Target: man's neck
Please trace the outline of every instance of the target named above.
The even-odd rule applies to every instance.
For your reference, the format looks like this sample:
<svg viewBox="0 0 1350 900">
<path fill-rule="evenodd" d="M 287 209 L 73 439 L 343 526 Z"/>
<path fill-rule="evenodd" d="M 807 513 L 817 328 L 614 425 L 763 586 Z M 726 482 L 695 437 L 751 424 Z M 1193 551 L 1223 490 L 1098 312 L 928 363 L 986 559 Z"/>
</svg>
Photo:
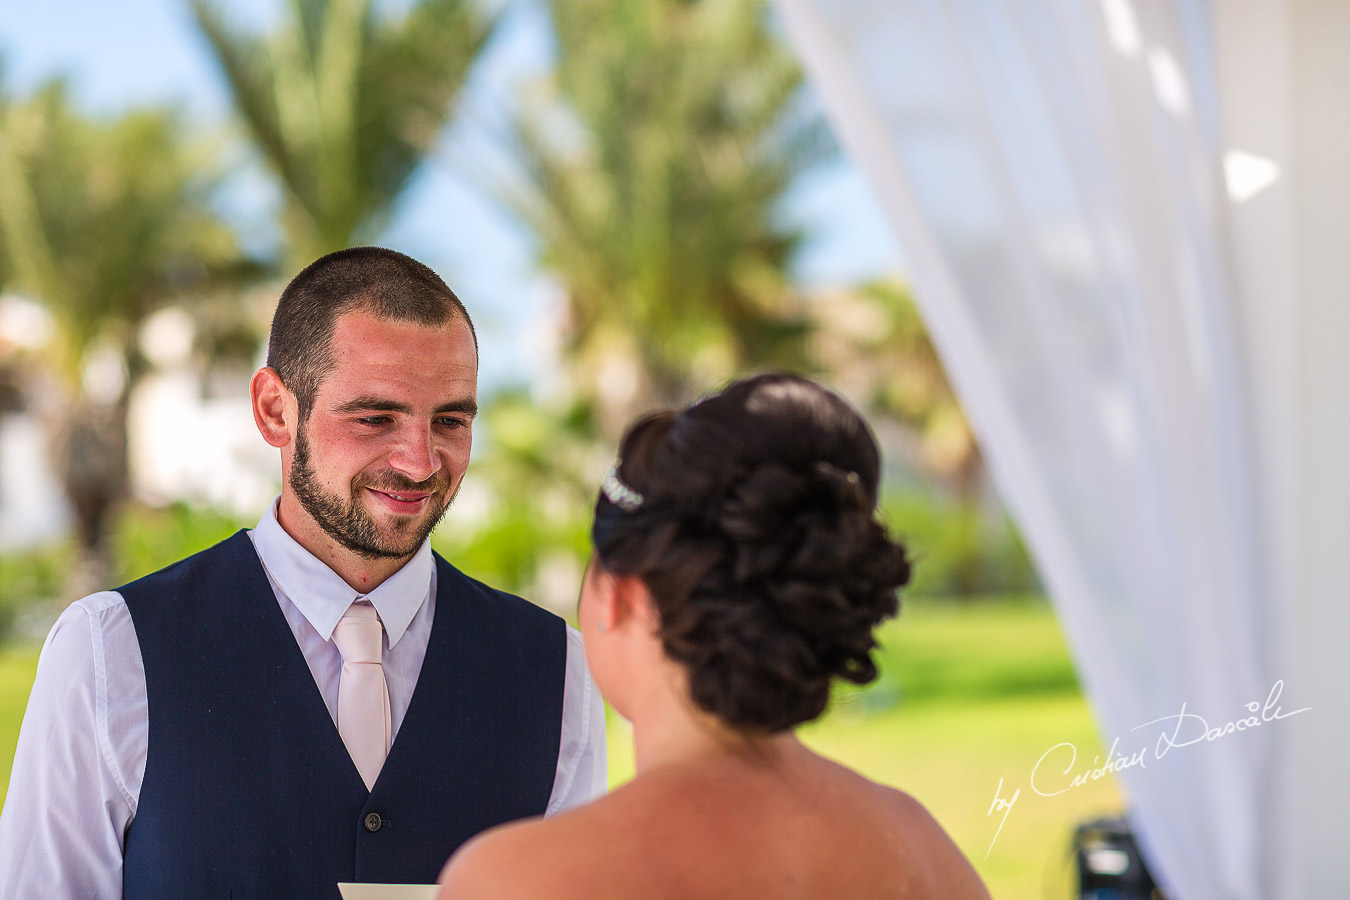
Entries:
<svg viewBox="0 0 1350 900">
<path fill-rule="evenodd" d="M 326 565 L 350 587 L 361 595 L 368 594 L 406 565 L 412 557 L 392 558 L 371 558 L 351 550 L 336 541 L 324 531 L 290 494 L 283 493 L 276 510 L 278 524 L 294 540 L 307 551 Z"/>
</svg>

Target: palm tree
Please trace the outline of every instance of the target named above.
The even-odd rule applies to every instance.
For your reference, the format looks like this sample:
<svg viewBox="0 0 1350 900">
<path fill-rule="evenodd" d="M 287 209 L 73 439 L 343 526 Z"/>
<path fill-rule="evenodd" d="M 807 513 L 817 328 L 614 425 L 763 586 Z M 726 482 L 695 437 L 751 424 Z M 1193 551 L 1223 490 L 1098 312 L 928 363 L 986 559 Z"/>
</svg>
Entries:
<svg viewBox="0 0 1350 900">
<path fill-rule="evenodd" d="M 829 372 L 832 382 L 868 408 L 889 460 L 899 459 L 904 469 L 922 476 L 923 484 L 941 486 L 927 501 L 919 500 L 928 491 L 907 492 L 908 502 L 937 517 L 928 522 L 923 540 L 942 544 L 934 554 L 934 566 L 923 566 L 926 583 L 941 583 L 955 595 L 970 596 L 1012 586 L 1019 590 L 1035 583 L 1031 564 L 995 492 L 979 446 L 907 286 L 896 281 L 882 281 L 816 296 L 810 305 L 814 323 L 810 352 L 816 365 Z"/>
<path fill-rule="evenodd" d="M 811 305 L 814 322 L 811 352 L 815 364 L 831 374 L 831 379 L 882 419 L 899 425 L 903 432 L 903 441 L 891 441 L 889 449 L 899 451 L 909 466 L 941 484 L 963 502 L 976 503 L 986 488 L 987 478 L 979 446 L 907 286 L 888 280 L 816 297 Z"/>
<path fill-rule="evenodd" d="M 805 319 L 786 286 L 784 273 L 801 236 L 781 221 L 776 208 L 794 178 L 831 149 L 823 124 L 800 104 L 801 73 L 792 56 L 768 30 L 763 4 L 754 0 L 647 0 L 554 0 L 550 5 L 557 46 L 556 69 L 548 98 L 525 107 L 510 126 L 509 138 L 521 163 L 519 178 L 503 181 L 501 191 L 539 237 L 543 264 L 561 281 L 567 297 L 567 354 L 581 391 L 595 396 L 607 431 L 638 407 L 678 401 L 745 366 L 800 363 Z"/>
<path fill-rule="evenodd" d="M 91 580 L 104 575 L 103 538 L 110 510 L 128 487 L 126 416 L 129 393 L 146 366 L 135 344 L 139 324 L 155 309 L 215 281 L 247 270 L 233 234 L 217 217 L 211 205 L 218 180 L 212 167 L 213 145 L 186 141 L 177 113 L 156 109 L 134 111 L 112 121 L 90 121 L 73 110 L 60 80 L 43 85 L 27 100 L 10 101 L 0 95 L 0 248 L 12 272 L 11 285 L 46 306 L 54 324 L 54 337 L 44 354 L 46 417 L 55 430 L 54 464 L 75 513 L 77 536 L 86 558 L 82 573 Z"/>
<path fill-rule="evenodd" d="M 392 204 L 440 136 L 473 60 L 492 32 L 493 23 L 466 0 L 419 0 L 400 16 L 376 17 L 368 0 L 291 0 L 287 21 L 274 33 L 264 37 L 232 27 L 214 0 L 191 0 L 192 10 L 228 81 L 237 111 L 258 151 L 283 190 L 282 220 L 291 264 L 301 264 L 332 250 L 373 238 L 382 229 Z"/>
</svg>

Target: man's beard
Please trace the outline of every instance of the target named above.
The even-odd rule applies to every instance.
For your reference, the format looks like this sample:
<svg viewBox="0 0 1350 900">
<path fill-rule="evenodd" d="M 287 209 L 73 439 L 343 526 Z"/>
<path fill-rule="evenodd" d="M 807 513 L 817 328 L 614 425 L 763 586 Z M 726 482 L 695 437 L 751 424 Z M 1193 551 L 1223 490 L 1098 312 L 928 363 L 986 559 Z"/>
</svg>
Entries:
<svg viewBox="0 0 1350 900">
<path fill-rule="evenodd" d="M 312 469 L 306 431 L 303 424 L 298 431 L 289 484 L 300 504 L 326 533 L 345 548 L 371 559 L 401 559 L 412 557 L 448 511 L 450 500 L 437 511 L 435 494 L 447 487 L 447 476 L 441 472 L 422 482 L 414 482 L 392 471 L 379 476 L 359 476 L 351 482 L 351 499 L 346 501 L 324 490 Z M 393 536 L 385 537 L 357 498 L 368 486 L 387 493 L 431 491 L 432 495 L 427 498 L 428 508 L 419 519 L 409 516 L 393 520 Z"/>
</svg>

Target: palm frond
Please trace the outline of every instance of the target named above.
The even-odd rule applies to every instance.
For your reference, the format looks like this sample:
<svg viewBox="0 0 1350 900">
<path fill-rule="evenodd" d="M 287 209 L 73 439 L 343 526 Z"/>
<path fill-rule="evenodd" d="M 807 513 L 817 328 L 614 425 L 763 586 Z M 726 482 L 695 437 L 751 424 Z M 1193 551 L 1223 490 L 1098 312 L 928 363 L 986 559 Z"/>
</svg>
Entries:
<svg viewBox="0 0 1350 900">
<path fill-rule="evenodd" d="M 571 332 L 568 347 L 578 361 L 614 343 L 616 325 L 629 336 L 662 402 L 692 382 L 700 357 L 717 358 L 732 366 L 800 363 L 805 320 L 788 290 L 784 273 L 803 235 L 780 219 L 777 208 L 796 176 L 830 151 L 824 124 L 801 100 L 802 76 L 791 55 L 768 30 L 763 3 L 750 0 L 707 2 L 596 0 L 555 0 L 549 5 L 557 44 L 552 96 L 519 110 L 509 143 L 521 176 L 506 198 L 541 236 L 541 260 L 566 284 Z"/>
<path fill-rule="evenodd" d="M 281 183 L 288 200 L 282 222 L 297 262 L 374 235 L 412 175 L 438 142 L 472 63 L 491 34 L 495 23 L 466 0 L 421 0 L 402 12 L 378 16 L 367 0 L 291 0 L 288 19 L 265 39 L 229 30 L 210 0 L 192 0 L 197 18 L 227 76 L 241 116 Z"/>
<path fill-rule="evenodd" d="M 207 150 L 187 139 L 181 115 L 173 109 L 135 110 L 111 121 L 87 120 L 73 111 L 61 83 L 51 83 L 26 100 L 6 103 L 0 138 L 0 220 L 6 257 L 13 263 L 15 284 L 48 307 L 57 324 L 62 345 L 54 355 L 66 377 L 75 378 L 86 351 L 98 341 L 110 339 L 126 346 L 141 318 L 169 299 L 180 299 L 217 267 L 233 266 L 241 256 L 235 236 L 215 215 L 214 199 L 221 175 Z"/>
</svg>

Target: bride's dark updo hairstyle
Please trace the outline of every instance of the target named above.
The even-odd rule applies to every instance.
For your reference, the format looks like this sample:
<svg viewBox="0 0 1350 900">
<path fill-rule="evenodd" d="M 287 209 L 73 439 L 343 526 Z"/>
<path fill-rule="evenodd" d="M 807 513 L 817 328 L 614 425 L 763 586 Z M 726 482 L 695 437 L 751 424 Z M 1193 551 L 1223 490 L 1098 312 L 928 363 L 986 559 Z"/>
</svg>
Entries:
<svg viewBox="0 0 1350 900">
<path fill-rule="evenodd" d="M 649 414 L 632 424 L 621 442 L 616 480 L 609 478 L 597 501 L 592 537 L 599 562 L 609 572 L 640 577 L 657 603 L 664 652 L 687 670 L 692 698 L 699 707 L 740 728 L 778 732 L 815 718 L 825 710 L 834 676 L 862 685 L 875 679 L 873 628 L 898 610 L 896 589 L 908 582 L 910 568 L 903 548 L 875 517 L 880 463 L 877 445 L 864 419 L 842 398 L 808 379 L 786 373 L 745 378 L 689 408 Z"/>
</svg>

